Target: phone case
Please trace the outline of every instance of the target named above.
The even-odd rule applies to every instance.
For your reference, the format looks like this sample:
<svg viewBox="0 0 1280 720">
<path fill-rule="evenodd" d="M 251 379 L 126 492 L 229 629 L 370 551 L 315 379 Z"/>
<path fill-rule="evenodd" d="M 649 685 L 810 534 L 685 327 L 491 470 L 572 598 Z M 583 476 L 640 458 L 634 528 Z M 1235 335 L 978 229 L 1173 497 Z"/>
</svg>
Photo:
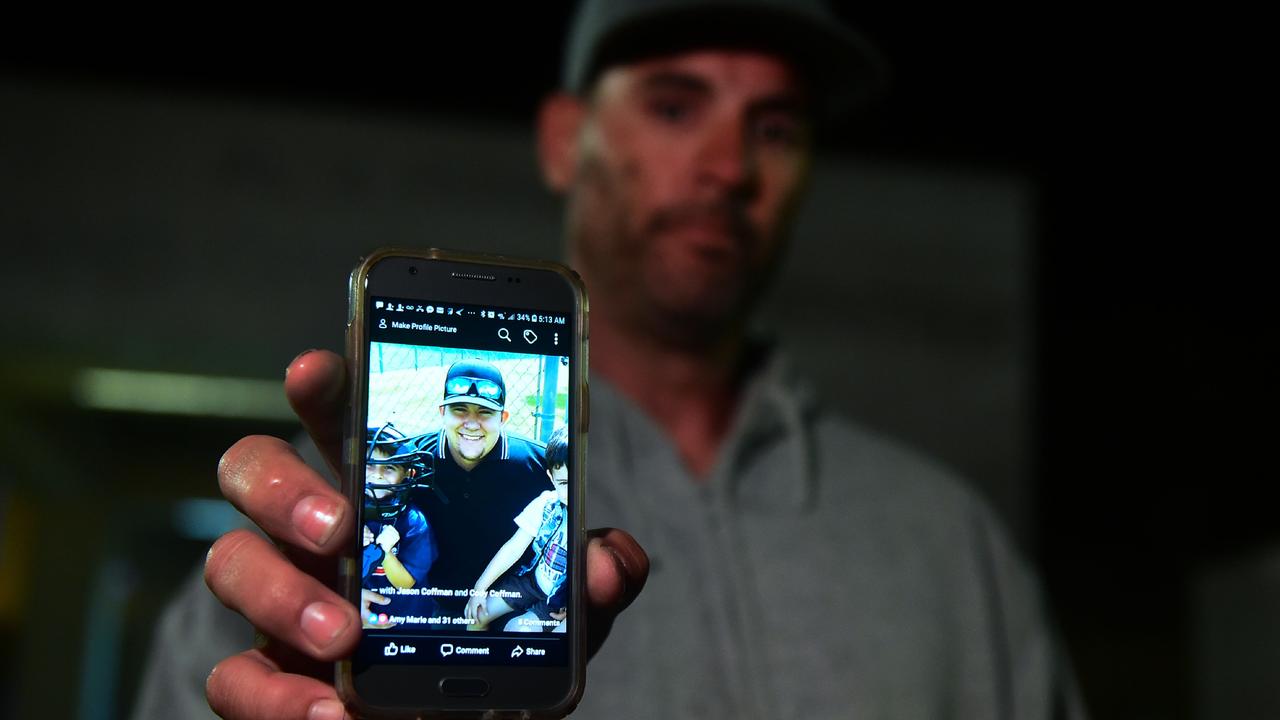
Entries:
<svg viewBox="0 0 1280 720">
<path fill-rule="evenodd" d="M 586 451 L 589 420 L 588 355 L 588 304 L 585 285 L 575 271 L 558 262 L 433 248 L 423 249 L 388 247 L 375 250 L 361 260 L 350 276 L 346 351 L 349 392 L 344 427 L 342 488 L 354 508 L 362 503 L 362 476 L 358 477 L 355 459 L 361 456 L 364 429 L 361 425 L 361 414 L 353 404 L 367 393 L 365 312 L 367 279 L 371 270 L 379 261 L 391 257 L 409 257 L 429 261 L 453 261 L 508 268 L 550 271 L 562 277 L 572 287 L 575 300 L 573 346 L 578 353 L 571 380 L 578 389 L 573 408 L 577 426 L 576 442 L 572 443 L 573 460 L 578 468 L 578 481 L 570 506 L 578 530 L 572 539 L 571 554 L 579 559 L 572 577 L 574 598 L 586 598 L 586 530 L 585 503 L 587 479 Z M 561 705 L 540 710 L 466 709 L 447 709 L 397 710 L 369 705 L 355 692 L 349 658 L 337 662 L 335 682 L 338 691 L 352 714 L 361 718 L 407 719 L 412 718 L 561 718 L 573 711 L 580 699 L 585 686 L 586 640 L 584 621 L 570 623 L 568 634 L 572 647 L 574 687 Z M 355 604 L 359 601 L 360 581 L 355 556 L 349 552 L 340 559 L 339 580 L 346 598 Z M 579 618 L 583 614 L 585 599 L 579 603 Z"/>
</svg>

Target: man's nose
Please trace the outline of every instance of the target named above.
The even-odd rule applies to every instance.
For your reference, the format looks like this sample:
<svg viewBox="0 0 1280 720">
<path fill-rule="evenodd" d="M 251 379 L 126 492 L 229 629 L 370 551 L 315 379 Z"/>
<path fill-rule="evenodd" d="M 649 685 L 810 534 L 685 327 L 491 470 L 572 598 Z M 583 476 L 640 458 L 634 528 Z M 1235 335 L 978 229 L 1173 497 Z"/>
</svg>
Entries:
<svg viewBox="0 0 1280 720">
<path fill-rule="evenodd" d="M 714 124 L 709 128 L 698 158 L 698 169 L 700 180 L 705 183 L 712 184 L 731 191 L 736 194 L 749 194 L 755 191 L 757 176 L 756 171 L 755 154 L 748 140 L 747 132 L 743 122 L 735 119 Z"/>
</svg>

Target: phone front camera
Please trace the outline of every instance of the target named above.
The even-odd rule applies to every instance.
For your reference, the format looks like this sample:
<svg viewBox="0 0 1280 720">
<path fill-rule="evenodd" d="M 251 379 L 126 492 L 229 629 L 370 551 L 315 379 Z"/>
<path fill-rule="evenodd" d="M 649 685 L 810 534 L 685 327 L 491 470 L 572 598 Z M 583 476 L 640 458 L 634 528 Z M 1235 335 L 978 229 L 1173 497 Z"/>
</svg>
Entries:
<svg viewBox="0 0 1280 720">
<path fill-rule="evenodd" d="M 413 275 L 417 275 L 418 270 L 416 266 L 410 266 L 408 269 L 409 274 Z"/>
</svg>

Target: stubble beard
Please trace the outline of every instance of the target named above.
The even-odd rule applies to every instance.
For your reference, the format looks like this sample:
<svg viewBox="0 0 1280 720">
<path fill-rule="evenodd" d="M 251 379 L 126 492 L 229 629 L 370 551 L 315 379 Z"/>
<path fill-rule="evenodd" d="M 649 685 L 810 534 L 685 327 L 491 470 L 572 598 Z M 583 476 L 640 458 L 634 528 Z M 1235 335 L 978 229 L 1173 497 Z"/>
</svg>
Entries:
<svg viewBox="0 0 1280 720">
<path fill-rule="evenodd" d="M 771 277 L 775 258 L 758 259 L 765 240 L 739 207 L 730 201 L 690 202 L 660 208 L 638 223 L 626 201 L 621 186 L 597 160 L 584 160 L 579 185 L 571 195 L 567 211 L 571 257 L 587 282 L 594 305 L 606 310 L 613 319 L 664 344 L 695 350 L 722 343 L 726 336 L 740 332 Z M 722 230 L 731 242 L 708 248 L 672 247 L 678 240 L 666 236 L 698 222 Z"/>
</svg>

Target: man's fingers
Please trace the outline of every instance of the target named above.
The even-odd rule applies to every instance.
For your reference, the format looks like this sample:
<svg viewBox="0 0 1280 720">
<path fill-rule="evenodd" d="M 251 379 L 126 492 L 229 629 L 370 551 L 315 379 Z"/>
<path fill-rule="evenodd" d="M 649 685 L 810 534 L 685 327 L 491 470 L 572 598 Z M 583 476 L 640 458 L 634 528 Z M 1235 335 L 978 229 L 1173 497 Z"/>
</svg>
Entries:
<svg viewBox="0 0 1280 720">
<path fill-rule="evenodd" d="M 212 710 L 218 715 L 229 720 L 350 720 L 331 685 L 309 677 L 281 672 L 277 665 L 256 649 L 222 660 L 206 679 L 206 696 Z"/>
<path fill-rule="evenodd" d="M 360 636 L 360 625 L 355 608 L 314 578 L 300 571 L 285 559 L 281 553 L 264 539 L 247 530 L 237 530 L 224 535 L 215 542 L 206 559 L 205 580 L 212 592 L 223 604 L 244 616 L 255 628 L 315 659 L 334 660 L 350 652 Z"/>
<path fill-rule="evenodd" d="M 336 472 L 341 468 L 342 419 L 346 385 L 346 370 L 343 358 L 331 352 L 322 350 L 312 350 L 301 354 L 291 362 L 286 371 L 285 390 L 286 397 L 331 468 Z"/>
<path fill-rule="evenodd" d="M 294 449 L 281 439 L 265 436 L 250 436 L 240 440 L 223 455 L 218 467 L 218 477 L 223 495 L 273 538 L 295 546 L 324 554 L 336 553 L 350 536 L 352 519 L 349 504 L 343 496 L 303 462 Z"/>
<path fill-rule="evenodd" d="M 649 560 L 647 554 L 630 534 L 616 528 L 601 528 L 589 531 L 587 559 L 587 582 L 589 603 L 594 609 L 619 612 L 627 607 L 641 591 L 649 575 Z"/>
<path fill-rule="evenodd" d="M 614 528 L 603 528 L 589 531 L 590 538 L 587 549 L 587 570 L 588 600 L 586 629 L 589 658 L 594 656 L 606 639 L 617 615 L 634 600 L 645 584 L 649 570 L 648 556 L 630 534 Z"/>
</svg>

